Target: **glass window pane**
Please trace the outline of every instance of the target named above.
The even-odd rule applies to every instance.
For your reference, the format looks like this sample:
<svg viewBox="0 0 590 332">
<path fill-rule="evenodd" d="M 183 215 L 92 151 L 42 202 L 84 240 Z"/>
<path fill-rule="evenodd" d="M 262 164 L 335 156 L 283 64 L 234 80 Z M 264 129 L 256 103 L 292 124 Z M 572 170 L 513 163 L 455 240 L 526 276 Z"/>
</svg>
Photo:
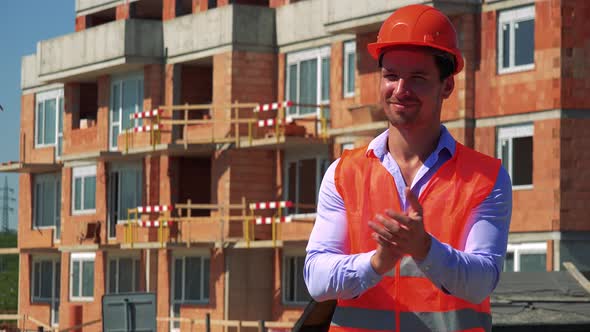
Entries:
<svg viewBox="0 0 590 332">
<path fill-rule="evenodd" d="M 513 138 L 513 156 L 512 154 L 513 162 L 512 179 L 513 185 L 528 185 L 532 184 L 533 156 L 533 141 L 531 136 L 526 137 Z"/>
<path fill-rule="evenodd" d="M 118 211 L 118 215 L 120 220 L 126 219 L 128 209 L 134 208 L 141 205 L 140 191 L 137 190 L 138 186 L 138 182 L 139 176 L 138 177 L 139 170 L 131 170 L 123 170 L 119 172 L 120 176 L 120 184 L 119 186 L 120 192 L 118 196 L 120 197 L 120 211 Z"/>
<path fill-rule="evenodd" d="M 317 71 L 317 62 L 316 58 L 311 60 L 307 60 L 300 63 L 300 69 L 299 90 L 300 94 L 299 99 L 299 103 L 306 104 L 317 104 L 317 83 L 318 78 Z M 299 114 L 308 114 L 313 113 L 317 110 L 313 107 L 300 107 Z"/>
<path fill-rule="evenodd" d="M 33 297 L 37 298 L 40 297 L 41 289 L 40 285 L 41 283 L 41 276 L 40 278 L 41 271 L 40 262 L 39 264 L 38 262 L 33 264 L 33 277 L 34 279 L 32 284 L 33 288 Z"/>
<path fill-rule="evenodd" d="M 111 144 L 113 146 L 117 146 L 117 140 L 119 132 L 120 118 L 120 90 L 121 86 L 120 83 L 112 86 L 111 114 L 110 120 Z"/>
<path fill-rule="evenodd" d="M 503 24 L 502 27 L 502 48 L 503 46 L 502 55 L 502 68 L 506 68 L 510 67 L 510 25 L 508 24 Z"/>
<path fill-rule="evenodd" d="M 182 281 L 183 270 L 182 266 L 183 260 L 181 259 L 175 259 L 174 264 L 174 300 L 183 300 L 182 295 L 182 286 L 183 288 Z"/>
<path fill-rule="evenodd" d="M 116 285 L 117 283 L 117 261 L 114 259 L 109 261 L 109 285 L 108 292 L 111 293 L 116 293 L 117 291 Z"/>
<path fill-rule="evenodd" d="M 289 257 L 288 260 L 288 268 L 287 272 L 289 277 L 288 284 L 287 301 L 292 302 L 295 300 L 295 280 L 294 276 L 295 272 L 295 258 L 293 257 Z"/>
<path fill-rule="evenodd" d="M 44 103 L 40 101 L 37 105 L 36 118 L 36 122 L 37 138 L 36 143 L 39 145 L 44 143 L 43 124 L 43 119 L 44 109 L 43 111 Z"/>
<path fill-rule="evenodd" d="M 136 109 L 138 101 L 137 90 L 137 80 L 128 80 L 123 82 L 123 90 L 122 113 L 122 129 L 124 130 L 128 129 L 132 127 L 132 123 L 130 117 L 130 115 L 134 113 Z"/>
<path fill-rule="evenodd" d="M 188 257 L 184 259 L 186 263 L 185 270 L 185 300 L 201 300 L 201 257 Z"/>
<path fill-rule="evenodd" d="M 45 181 L 43 188 L 43 211 L 42 222 L 42 226 L 51 226 L 54 224 L 56 211 L 55 210 L 56 205 L 55 188 L 55 181 Z"/>
<path fill-rule="evenodd" d="M 139 291 L 140 287 L 139 283 L 140 281 L 140 262 L 137 258 L 135 261 L 134 259 L 134 287 L 133 291 Z"/>
<path fill-rule="evenodd" d="M 347 79 L 346 92 L 349 93 L 354 93 L 355 85 L 355 54 L 356 53 L 352 52 L 348 54 L 347 55 Z"/>
<path fill-rule="evenodd" d="M 34 201 L 35 216 L 34 223 L 35 226 L 41 226 L 42 224 L 42 220 L 41 220 L 43 213 L 42 214 L 43 205 L 43 201 L 42 197 L 43 189 L 44 184 L 38 180 L 36 181 L 39 182 L 35 184 Z"/>
<path fill-rule="evenodd" d="M 504 266 L 503 271 L 506 272 L 513 272 L 514 270 L 514 253 L 510 252 L 507 252 L 505 258 L 504 262 Z"/>
<path fill-rule="evenodd" d="M 56 99 L 50 99 L 45 101 L 45 112 L 44 135 L 44 144 L 55 144 L 56 140 L 56 122 L 57 110 Z"/>
<path fill-rule="evenodd" d="M 94 261 L 83 261 L 82 264 L 83 275 L 82 278 L 82 296 L 87 297 L 93 297 L 94 279 Z"/>
<path fill-rule="evenodd" d="M 58 110 L 58 133 L 63 133 L 63 121 L 64 105 L 64 101 L 63 97 L 59 97 L 58 102 L 59 103 Z"/>
<path fill-rule="evenodd" d="M 322 73 L 321 100 L 324 101 L 329 101 L 330 97 L 330 58 L 323 58 L 322 61 Z"/>
<path fill-rule="evenodd" d="M 299 163 L 299 179 L 298 177 L 299 191 L 298 200 L 299 204 L 311 205 L 315 205 L 316 201 L 316 192 L 317 188 L 316 181 L 316 159 L 307 159 L 305 160 L 300 160 Z M 315 209 L 312 206 L 307 208 L 300 208 L 299 211 L 301 213 L 313 213 Z"/>
<path fill-rule="evenodd" d="M 534 20 L 533 19 L 515 23 L 515 66 L 530 64 L 534 63 Z"/>
<path fill-rule="evenodd" d="M 117 146 L 117 141 L 119 133 L 119 126 L 117 125 L 112 127 L 112 131 L 111 132 L 112 136 L 111 138 L 112 146 Z"/>
<path fill-rule="evenodd" d="M 133 260 L 130 258 L 121 258 L 119 261 L 119 293 L 128 292 L 133 292 Z"/>
<path fill-rule="evenodd" d="M 204 283 L 204 299 L 209 299 L 209 294 L 210 294 L 209 290 L 210 284 L 210 260 L 211 259 L 208 258 L 204 259 L 204 269 L 203 273 Z"/>
<path fill-rule="evenodd" d="M 55 285 L 55 299 L 59 302 L 61 287 L 60 289 L 61 279 L 61 264 L 59 261 L 55 263 L 55 281 L 54 279 Z"/>
<path fill-rule="evenodd" d="M 297 283 L 297 287 L 296 302 L 308 302 L 311 298 L 307 290 L 304 279 L 303 274 L 303 269 L 305 257 L 301 256 L 302 257 L 296 257 L 296 266 L 297 268 L 295 272 L 296 275 L 294 276 Z"/>
<path fill-rule="evenodd" d="M 86 210 L 90 210 L 95 209 L 95 205 L 96 185 L 96 177 L 94 176 L 84 177 L 84 209 Z"/>
<path fill-rule="evenodd" d="M 72 265 L 72 297 L 76 297 L 80 296 L 80 262 L 78 261 L 74 261 Z"/>
<path fill-rule="evenodd" d="M 81 202 L 82 186 L 82 178 L 75 178 L 74 181 L 74 210 L 81 210 L 82 208 Z"/>
<path fill-rule="evenodd" d="M 520 254 L 520 272 L 539 272 L 546 271 L 546 254 Z"/>
<path fill-rule="evenodd" d="M 40 267 L 41 267 L 40 278 L 40 297 L 44 299 L 50 299 L 52 296 L 52 266 L 53 265 L 51 261 L 42 261 Z"/>
<path fill-rule="evenodd" d="M 287 99 L 293 101 L 297 101 L 297 87 L 298 77 L 297 68 L 297 64 L 293 64 L 289 66 L 289 87 L 287 91 Z M 289 107 L 287 111 L 288 111 L 288 114 L 296 114 L 297 112 L 297 107 Z"/>
<path fill-rule="evenodd" d="M 56 225 L 55 233 L 55 237 L 60 239 L 61 231 L 61 186 L 60 173 L 59 175 L 58 173 L 56 183 L 55 181 L 56 190 L 55 207 L 54 205 L 55 211 L 55 227 Z"/>
<path fill-rule="evenodd" d="M 509 149 L 509 140 L 507 139 L 502 139 L 500 142 L 501 148 L 500 146 L 501 155 L 499 156 L 501 159 L 502 165 L 506 170 L 510 172 L 509 163 L 509 156 L 510 158 Z"/>
</svg>

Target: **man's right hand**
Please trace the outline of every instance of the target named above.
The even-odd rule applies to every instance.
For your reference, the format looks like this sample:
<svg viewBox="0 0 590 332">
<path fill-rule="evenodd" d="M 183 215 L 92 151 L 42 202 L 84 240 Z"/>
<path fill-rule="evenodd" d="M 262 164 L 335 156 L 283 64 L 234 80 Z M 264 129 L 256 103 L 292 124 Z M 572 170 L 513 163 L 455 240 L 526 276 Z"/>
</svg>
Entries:
<svg viewBox="0 0 590 332">
<path fill-rule="evenodd" d="M 377 243 L 377 249 L 375 253 L 371 258 L 370 262 L 372 267 L 377 274 L 382 275 L 393 269 L 399 260 L 403 255 L 392 242 L 385 238 L 387 231 L 377 223 L 370 221 L 369 225 L 375 232 L 371 234 L 373 238 Z"/>
</svg>

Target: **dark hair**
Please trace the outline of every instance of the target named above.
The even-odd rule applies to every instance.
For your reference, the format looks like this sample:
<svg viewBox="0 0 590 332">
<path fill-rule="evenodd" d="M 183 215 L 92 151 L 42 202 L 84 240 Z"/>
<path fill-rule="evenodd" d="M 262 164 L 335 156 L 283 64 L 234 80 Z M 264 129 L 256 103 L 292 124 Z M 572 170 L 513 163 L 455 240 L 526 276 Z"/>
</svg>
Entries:
<svg viewBox="0 0 590 332">
<path fill-rule="evenodd" d="M 440 78 L 441 82 L 452 75 L 455 71 L 456 63 L 454 55 L 444 51 L 428 47 L 434 57 L 435 64 L 439 70 Z M 382 52 L 379 57 L 379 67 L 382 68 L 382 60 L 385 53 L 386 52 Z"/>
</svg>

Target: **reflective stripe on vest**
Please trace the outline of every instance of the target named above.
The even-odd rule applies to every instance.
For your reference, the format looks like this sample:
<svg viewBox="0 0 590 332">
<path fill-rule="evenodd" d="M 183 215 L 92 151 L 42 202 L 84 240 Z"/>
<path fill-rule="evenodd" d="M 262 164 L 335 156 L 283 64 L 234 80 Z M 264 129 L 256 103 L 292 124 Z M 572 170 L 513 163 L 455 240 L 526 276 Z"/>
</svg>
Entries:
<svg viewBox="0 0 590 332">
<path fill-rule="evenodd" d="M 400 266 L 400 276 L 405 277 L 421 277 L 426 278 L 426 276 L 422 271 L 417 265 L 415 261 L 409 256 L 404 256 L 401 261 Z"/>
<path fill-rule="evenodd" d="M 459 331 L 480 328 L 486 331 L 491 331 L 492 323 L 492 318 L 490 314 L 469 309 L 462 309 L 462 310 L 442 312 L 400 312 L 400 331 Z M 337 307 L 332 318 L 331 325 L 348 328 L 384 331 L 395 331 L 395 312 L 391 311 L 349 307 Z"/>
<path fill-rule="evenodd" d="M 395 331 L 395 312 L 393 311 L 367 309 L 363 308 L 345 307 L 336 307 L 335 311 L 332 317 L 331 325 L 350 328 L 357 328 L 370 330 L 389 331 Z"/>
<path fill-rule="evenodd" d="M 400 312 L 400 331 L 461 331 L 470 329 L 481 328 L 487 331 L 491 331 L 492 325 L 492 318 L 490 314 L 483 312 L 478 312 L 471 309 L 460 309 L 462 310 L 443 312 L 422 312 L 418 313 L 410 312 Z"/>
</svg>

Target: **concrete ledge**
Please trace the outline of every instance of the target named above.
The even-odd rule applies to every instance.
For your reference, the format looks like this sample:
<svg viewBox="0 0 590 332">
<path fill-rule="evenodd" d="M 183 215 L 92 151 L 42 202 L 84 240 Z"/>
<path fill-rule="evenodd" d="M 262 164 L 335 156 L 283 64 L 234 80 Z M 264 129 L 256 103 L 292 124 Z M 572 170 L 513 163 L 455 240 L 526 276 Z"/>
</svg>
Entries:
<svg viewBox="0 0 590 332">
<path fill-rule="evenodd" d="M 135 69 L 149 63 L 162 63 L 164 54 L 162 23 L 157 21 L 130 19 L 112 22 L 95 27 L 86 30 L 39 42 L 37 46 L 37 57 L 38 79 L 47 82 L 66 82 L 70 80 L 75 80 L 94 78 L 102 74 Z"/>
<path fill-rule="evenodd" d="M 86 15 L 105 10 L 106 9 L 113 8 L 126 2 L 134 2 L 139 0 L 76 0 L 75 6 L 76 16 L 81 16 Z"/>
<path fill-rule="evenodd" d="M 209 57 L 216 54 L 232 51 L 275 52 L 276 48 L 275 41 L 275 20 L 274 9 L 259 6 L 237 5 L 229 5 L 205 11 L 197 14 L 183 16 L 163 23 L 164 37 L 164 46 L 167 51 L 167 63 L 175 63 L 192 61 Z"/>
<path fill-rule="evenodd" d="M 280 7 L 276 9 L 276 15 L 277 43 L 279 47 L 283 47 L 289 45 L 327 37 L 330 35 L 324 28 L 323 20 L 323 13 L 325 9 L 325 0 L 307 0 Z M 367 3 L 355 0 L 351 0 L 363 5 Z"/>
</svg>

